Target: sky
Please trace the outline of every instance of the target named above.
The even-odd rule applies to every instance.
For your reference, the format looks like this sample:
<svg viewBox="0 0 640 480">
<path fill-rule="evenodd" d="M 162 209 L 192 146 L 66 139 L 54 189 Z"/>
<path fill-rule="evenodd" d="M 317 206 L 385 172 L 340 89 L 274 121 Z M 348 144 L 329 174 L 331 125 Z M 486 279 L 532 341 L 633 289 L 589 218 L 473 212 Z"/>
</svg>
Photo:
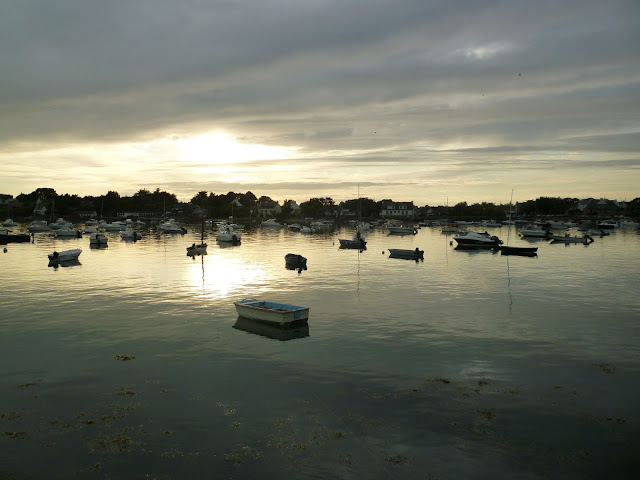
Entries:
<svg viewBox="0 0 640 480">
<path fill-rule="evenodd" d="M 0 191 L 15 196 L 43 187 L 55 189 L 58 194 L 103 195 L 111 190 L 128 197 L 143 188 L 167 190 L 186 202 L 201 190 L 221 194 L 231 191 L 302 202 L 314 197 L 331 197 L 337 202 L 362 196 L 377 200 L 414 201 L 418 206 L 486 202 L 524 201 L 542 196 L 631 200 L 640 196 L 640 2 L 636 0 L 533 1 L 433 0 L 111 0 L 7 0 L 0 4 Z"/>
</svg>

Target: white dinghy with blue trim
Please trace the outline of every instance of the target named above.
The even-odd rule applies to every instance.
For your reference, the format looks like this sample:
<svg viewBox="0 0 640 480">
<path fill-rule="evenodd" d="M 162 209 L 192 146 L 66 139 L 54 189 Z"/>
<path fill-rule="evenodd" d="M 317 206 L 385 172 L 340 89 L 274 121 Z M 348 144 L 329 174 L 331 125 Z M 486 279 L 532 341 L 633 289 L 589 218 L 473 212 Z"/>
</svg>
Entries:
<svg viewBox="0 0 640 480">
<path fill-rule="evenodd" d="M 309 317 L 309 307 L 294 305 L 285 303 L 254 299 L 245 299 L 234 302 L 238 315 L 245 318 L 285 325 L 301 322 L 306 322 Z"/>
</svg>

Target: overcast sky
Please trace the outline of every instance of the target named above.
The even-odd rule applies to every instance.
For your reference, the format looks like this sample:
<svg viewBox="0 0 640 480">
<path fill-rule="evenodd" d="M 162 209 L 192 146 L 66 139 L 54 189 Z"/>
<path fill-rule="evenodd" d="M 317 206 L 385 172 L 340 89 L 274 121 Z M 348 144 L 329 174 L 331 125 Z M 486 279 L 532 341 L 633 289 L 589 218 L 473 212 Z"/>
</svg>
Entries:
<svg viewBox="0 0 640 480">
<path fill-rule="evenodd" d="M 629 200 L 640 196 L 640 1 L 324 0 L 60 0 L 52 1 L 5 0 L 0 5 L 0 193 L 16 195 L 43 187 L 54 188 L 58 194 L 101 195 L 111 189 L 128 196 L 143 188 L 168 190 L 186 202 L 200 190 L 217 193 L 250 191 L 279 200 L 330 196 L 337 201 L 362 196 L 435 205 L 482 202 L 508 203 L 513 188 L 515 201 L 545 196 L 604 197 Z"/>
</svg>

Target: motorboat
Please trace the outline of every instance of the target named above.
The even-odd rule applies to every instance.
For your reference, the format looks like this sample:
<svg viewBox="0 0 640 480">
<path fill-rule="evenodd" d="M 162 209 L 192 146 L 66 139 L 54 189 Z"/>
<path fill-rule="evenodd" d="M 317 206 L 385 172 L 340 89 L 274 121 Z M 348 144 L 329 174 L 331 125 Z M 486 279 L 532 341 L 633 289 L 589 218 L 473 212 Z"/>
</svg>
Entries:
<svg viewBox="0 0 640 480">
<path fill-rule="evenodd" d="M 121 221 L 115 221 L 113 222 L 102 222 L 99 224 L 100 228 L 101 228 L 106 231 L 118 231 L 125 230 L 127 227 L 126 223 Z"/>
<path fill-rule="evenodd" d="M 285 265 L 287 269 L 292 270 L 307 270 L 307 259 L 301 255 L 292 253 L 290 253 L 285 255 Z"/>
<path fill-rule="evenodd" d="M 128 230 L 124 230 L 120 231 L 120 236 L 122 240 L 128 240 L 135 241 L 139 240 L 143 237 L 142 236 L 138 231 L 131 229 L 126 229 Z"/>
<path fill-rule="evenodd" d="M 312 234 L 313 232 L 313 231 L 310 227 L 306 226 L 302 226 L 300 230 L 300 233 L 305 234 Z"/>
<path fill-rule="evenodd" d="M 233 229 L 227 225 L 221 226 L 219 231 L 216 236 L 216 240 L 219 242 L 227 242 L 236 243 L 236 244 L 241 242 L 241 234 L 233 231 Z"/>
<path fill-rule="evenodd" d="M 27 230 L 34 233 L 37 232 L 46 232 L 50 231 L 50 229 L 45 220 L 34 220 L 28 225 Z"/>
<path fill-rule="evenodd" d="M 55 251 L 48 255 L 49 260 L 50 264 L 53 264 L 70 261 L 77 260 L 82 251 L 83 250 L 79 249 L 72 249 L 59 252 Z"/>
<path fill-rule="evenodd" d="M 99 228 L 98 230 L 97 226 L 85 226 L 85 227 L 82 231 L 83 234 L 88 234 L 95 233 L 99 232 Z"/>
<path fill-rule="evenodd" d="M 418 229 L 416 227 L 394 226 L 389 226 L 387 227 L 388 229 L 390 234 L 401 235 L 413 235 L 418 233 Z"/>
<path fill-rule="evenodd" d="M 73 223 L 67 221 L 60 217 L 56 219 L 56 221 L 49 224 L 49 228 L 52 230 L 59 230 L 66 229 L 70 230 L 73 229 L 74 225 Z"/>
<path fill-rule="evenodd" d="M 473 231 L 469 231 L 462 234 L 457 235 L 452 238 L 457 242 L 459 247 L 484 247 L 493 248 L 497 247 L 503 243 L 497 236 L 493 236 L 486 232 L 481 233 Z"/>
<path fill-rule="evenodd" d="M 89 241 L 90 245 L 97 246 L 106 246 L 108 243 L 108 237 L 103 233 L 99 232 L 95 232 L 90 235 Z"/>
<path fill-rule="evenodd" d="M 550 236 L 551 235 L 549 231 L 550 230 L 539 228 L 526 228 L 528 229 L 524 229 L 520 230 L 520 234 L 523 238 L 524 237 L 545 238 Z"/>
<path fill-rule="evenodd" d="M 302 227 L 301 225 L 296 223 L 297 224 L 292 224 L 288 226 L 288 230 L 294 232 L 300 232 Z"/>
<path fill-rule="evenodd" d="M 184 234 L 187 232 L 185 228 L 180 226 L 175 219 L 170 219 L 166 221 L 159 224 L 157 228 L 160 233 L 175 233 Z"/>
<path fill-rule="evenodd" d="M 65 227 L 55 230 L 54 229 L 54 234 L 56 237 L 71 238 L 78 238 L 82 237 L 82 233 L 80 231 L 76 230 L 66 227 Z"/>
<path fill-rule="evenodd" d="M 7 227 L 17 226 L 17 223 L 12 220 L 11 218 L 7 218 L 2 224 L 2 226 Z"/>
<path fill-rule="evenodd" d="M 295 324 L 286 328 L 278 324 L 255 320 L 243 317 L 238 317 L 233 327 L 235 329 L 280 341 L 286 341 L 295 339 L 304 338 L 309 336 L 309 327 L 308 322 L 295 323 Z"/>
<path fill-rule="evenodd" d="M 287 325 L 297 322 L 304 322 L 308 320 L 309 316 L 309 307 L 301 306 L 285 303 L 254 299 L 245 299 L 234 302 L 235 307 L 237 312 L 240 317 L 283 325 Z"/>
<path fill-rule="evenodd" d="M 389 258 L 398 258 L 414 260 L 418 261 L 424 259 L 424 251 L 419 249 L 420 248 L 415 248 L 415 250 L 409 249 L 388 249 L 389 254 Z"/>
<path fill-rule="evenodd" d="M 29 234 L 23 233 L 11 233 L 11 231 L 3 228 L 4 229 L 0 229 L 0 244 L 17 243 L 29 242 L 31 238 Z"/>
<path fill-rule="evenodd" d="M 266 228 L 281 228 L 282 226 L 281 224 L 276 221 L 276 219 L 270 219 L 266 220 L 261 223 L 261 227 Z"/>
</svg>

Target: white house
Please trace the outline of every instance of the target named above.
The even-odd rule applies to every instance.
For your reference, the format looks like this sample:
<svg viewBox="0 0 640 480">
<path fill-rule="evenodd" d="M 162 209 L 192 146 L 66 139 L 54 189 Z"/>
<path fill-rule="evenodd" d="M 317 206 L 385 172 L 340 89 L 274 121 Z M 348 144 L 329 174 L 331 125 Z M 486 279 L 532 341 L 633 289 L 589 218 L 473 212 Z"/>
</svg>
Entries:
<svg viewBox="0 0 640 480">
<path fill-rule="evenodd" d="M 381 217 L 413 217 L 415 214 L 415 210 L 413 202 L 386 202 L 381 205 L 381 209 L 380 213 Z"/>
</svg>

